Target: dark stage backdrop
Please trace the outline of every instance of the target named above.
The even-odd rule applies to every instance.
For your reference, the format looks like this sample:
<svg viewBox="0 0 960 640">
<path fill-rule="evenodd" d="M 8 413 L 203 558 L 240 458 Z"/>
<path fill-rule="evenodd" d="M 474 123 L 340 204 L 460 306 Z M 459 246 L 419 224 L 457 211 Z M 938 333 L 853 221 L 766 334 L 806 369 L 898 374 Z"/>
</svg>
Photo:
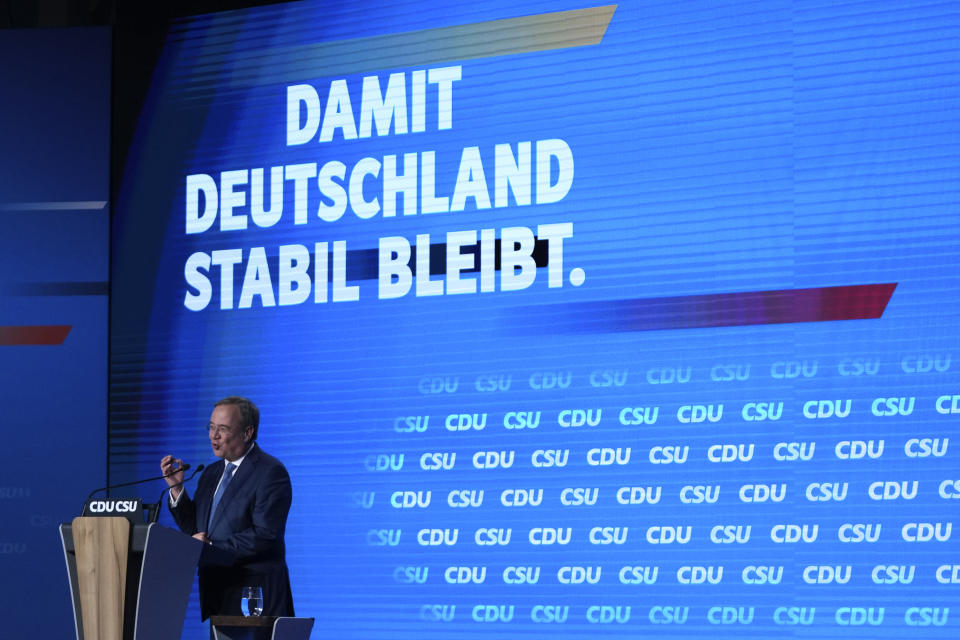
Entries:
<svg viewBox="0 0 960 640">
<path fill-rule="evenodd" d="M 0 225 L 0 400 L 3 442 L 0 470 L 0 595 L 4 618 L 0 636 L 7 638 L 69 638 L 74 632 L 70 593 L 58 525 L 79 515 L 85 495 L 106 483 L 109 212 L 109 155 L 111 34 L 109 28 L 0 30 Z"/>
<path fill-rule="evenodd" d="M 317 618 L 324 637 L 377 639 L 474 637 L 774 637 L 945 638 L 957 636 L 960 367 L 957 330 L 959 294 L 960 18 L 953 2 L 627 2 L 611 5 L 552 0 L 523 3 L 375 2 L 289 4 L 193 18 L 175 24 L 164 49 L 123 179 L 114 231 L 109 474 L 114 481 L 151 474 L 167 452 L 197 463 L 211 458 L 204 427 L 215 399 L 232 393 L 252 397 L 262 408 L 261 446 L 287 463 L 295 488 L 287 541 L 297 612 Z M 205 638 L 194 603 L 184 637 Z"/>
</svg>

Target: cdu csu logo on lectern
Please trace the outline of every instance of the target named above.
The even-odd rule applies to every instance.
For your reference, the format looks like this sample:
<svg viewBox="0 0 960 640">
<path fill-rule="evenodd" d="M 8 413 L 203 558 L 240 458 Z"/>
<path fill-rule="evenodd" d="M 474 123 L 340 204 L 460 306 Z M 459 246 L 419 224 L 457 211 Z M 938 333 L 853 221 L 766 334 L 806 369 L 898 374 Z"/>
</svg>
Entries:
<svg viewBox="0 0 960 640">
<path fill-rule="evenodd" d="M 91 499 L 86 502 L 83 509 L 82 515 L 89 517 L 125 517 L 136 523 L 144 523 L 142 501 L 138 498 L 119 498 L 117 499 Z"/>
</svg>

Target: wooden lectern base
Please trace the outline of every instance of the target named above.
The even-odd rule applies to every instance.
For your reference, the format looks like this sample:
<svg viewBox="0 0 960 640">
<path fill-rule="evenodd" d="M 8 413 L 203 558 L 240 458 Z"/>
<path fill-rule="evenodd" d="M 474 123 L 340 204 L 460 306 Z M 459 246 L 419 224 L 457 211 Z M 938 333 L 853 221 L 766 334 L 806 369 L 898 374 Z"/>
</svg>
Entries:
<svg viewBox="0 0 960 640">
<path fill-rule="evenodd" d="M 84 638 L 103 640 L 122 640 L 124 625 L 124 603 L 130 534 L 130 522 L 126 518 L 118 517 L 91 518 L 78 517 L 72 521 L 73 538 L 76 550 L 78 588 L 82 609 L 84 613 L 82 623 Z"/>
</svg>

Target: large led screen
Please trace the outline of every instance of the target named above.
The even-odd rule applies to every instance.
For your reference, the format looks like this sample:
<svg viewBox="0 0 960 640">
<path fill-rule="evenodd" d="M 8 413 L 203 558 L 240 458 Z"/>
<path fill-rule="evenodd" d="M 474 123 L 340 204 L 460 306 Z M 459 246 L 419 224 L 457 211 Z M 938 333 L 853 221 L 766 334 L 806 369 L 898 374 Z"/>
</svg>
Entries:
<svg viewBox="0 0 960 640">
<path fill-rule="evenodd" d="M 324 638 L 773 637 L 950 638 L 960 627 L 959 523 L 960 317 L 960 123 L 960 16 L 949 2 L 625 2 L 609 5 L 555 1 L 292 3 L 185 19 L 170 30 L 116 203 L 112 276 L 110 478 L 117 482 L 158 473 L 160 457 L 170 452 L 195 464 L 213 459 L 204 427 L 214 402 L 225 395 L 248 395 L 261 409 L 260 445 L 288 465 L 295 490 L 286 539 L 297 614 L 316 618 Z M 193 604 L 183 637 L 206 635 Z"/>
</svg>

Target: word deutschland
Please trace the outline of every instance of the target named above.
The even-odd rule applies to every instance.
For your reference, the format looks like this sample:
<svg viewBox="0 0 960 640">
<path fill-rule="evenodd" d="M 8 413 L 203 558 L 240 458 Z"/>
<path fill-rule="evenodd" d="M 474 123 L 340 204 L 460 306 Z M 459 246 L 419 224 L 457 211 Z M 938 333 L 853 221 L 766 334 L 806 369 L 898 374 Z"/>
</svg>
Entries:
<svg viewBox="0 0 960 640">
<path fill-rule="evenodd" d="M 217 179 L 205 172 L 186 176 L 185 209 L 185 231 L 187 235 L 204 233 L 212 228 L 219 218 L 219 231 L 242 231 L 253 225 L 266 229 L 279 223 L 286 213 L 295 225 L 307 224 L 312 215 L 326 222 L 337 222 L 349 210 L 359 219 L 397 216 L 397 197 L 402 198 L 402 212 L 404 216 L 465 211 L 469 200 L 479 210 L 508 207 L 510 192 L 517 206 L 557 203 L 566 196 L 573 182 L 574 166 L 571 148 L 561 138 L 517 143 L 515 151 L 510 144 L 495 144 L 492 160 L 492 172 L 486 170 L 479 147 L 471 146 L 462 150 L 453 188 L 438 195 L 435 151 L 404 153 L 400 171 L 397 155 L 386 155 L 380 160 L 365 156 L 349 168 L 343 162 L 331 160 L 318 167 L 316 162 L 270 167 L 268 179 L 263 168 L 222 171 Z M 492 200 L 488 175 L 492 176 Z"/>
</svg>

